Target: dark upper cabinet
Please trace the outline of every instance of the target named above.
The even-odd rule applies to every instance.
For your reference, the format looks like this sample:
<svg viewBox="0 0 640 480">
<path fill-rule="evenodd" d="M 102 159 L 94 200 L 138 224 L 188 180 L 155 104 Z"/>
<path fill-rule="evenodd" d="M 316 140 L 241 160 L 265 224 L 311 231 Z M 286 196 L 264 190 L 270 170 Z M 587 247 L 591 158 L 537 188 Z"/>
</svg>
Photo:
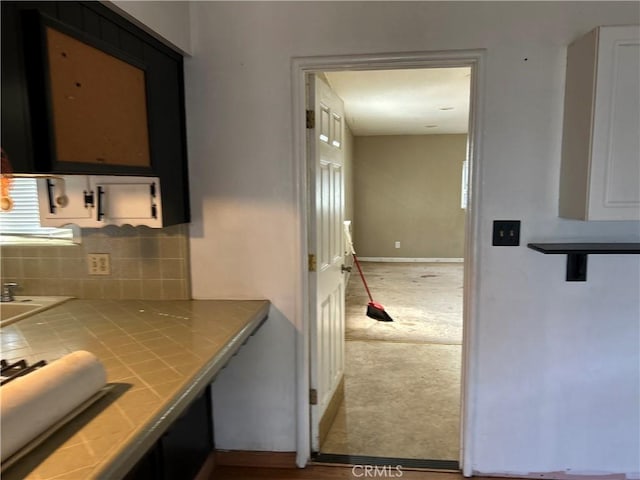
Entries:
<svg viewBox="0 0 640 480">
<path fill-rule="evenodd" d="M 1 57 L 2 103 L 1 143 L 16 173 L 41 173 L 139 175 L 158 176 L 161 183 L 164 226 L 190 221 L 189 205 L 184 102 L 183 59 L 181 55 L 161 43 L 99 2 L 8 2 L 2 1 Z"/>
</svg>

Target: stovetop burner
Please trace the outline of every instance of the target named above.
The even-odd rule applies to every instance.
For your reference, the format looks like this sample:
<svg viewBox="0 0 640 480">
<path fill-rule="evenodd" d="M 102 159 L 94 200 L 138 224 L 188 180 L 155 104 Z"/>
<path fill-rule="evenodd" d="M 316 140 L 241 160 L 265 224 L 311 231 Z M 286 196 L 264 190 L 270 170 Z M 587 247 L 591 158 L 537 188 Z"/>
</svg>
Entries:
<svg viewBox="0 0 640 480">
<path fill-rule="evenodd" d="M 27 374 L 47 364 L 46 360 L 41 360 L 31 365 L 28 365 L 26 360 L 23 359 L 10 363 L 6 360 L 2 359 L 0 362 L 0 386 L 1 386 L 19 377 Z"/>
</svg>

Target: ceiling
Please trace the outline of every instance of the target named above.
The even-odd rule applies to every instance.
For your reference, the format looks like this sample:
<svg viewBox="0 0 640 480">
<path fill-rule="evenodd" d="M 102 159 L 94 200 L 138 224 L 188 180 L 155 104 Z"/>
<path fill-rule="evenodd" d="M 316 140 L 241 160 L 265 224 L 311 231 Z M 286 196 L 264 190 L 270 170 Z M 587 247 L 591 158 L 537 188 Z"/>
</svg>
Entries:
<svg viewBox="0 0 640 480">
<path fill-rule="evenodd" d="M 468 125 L 470 86 L 470 67 L 458 67 L 456 68 L 439 68 L 394 70 L 325 72 L 325 76 L 332 88 L 344 101 L 347 124 L 355 136 L 388 135 L 414 135 L 460 133 L 467 133 Z"/>
</svg>

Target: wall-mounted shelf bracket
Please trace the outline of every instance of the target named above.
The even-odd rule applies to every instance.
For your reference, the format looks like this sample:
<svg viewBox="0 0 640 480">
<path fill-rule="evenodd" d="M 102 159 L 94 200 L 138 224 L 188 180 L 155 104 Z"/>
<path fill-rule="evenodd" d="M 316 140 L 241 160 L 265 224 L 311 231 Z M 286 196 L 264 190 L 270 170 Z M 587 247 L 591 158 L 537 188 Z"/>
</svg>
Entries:
<svg viewBox="0 0 640 480">
<path fill-rule="evenodd" d="M 566 281 L 586 281 L 587 269 L 587 258 L 589 254 L 640 254 L 640 243 L 529 243 L 527 247 L 544 254 L 567 254 Z"/>
</svg>

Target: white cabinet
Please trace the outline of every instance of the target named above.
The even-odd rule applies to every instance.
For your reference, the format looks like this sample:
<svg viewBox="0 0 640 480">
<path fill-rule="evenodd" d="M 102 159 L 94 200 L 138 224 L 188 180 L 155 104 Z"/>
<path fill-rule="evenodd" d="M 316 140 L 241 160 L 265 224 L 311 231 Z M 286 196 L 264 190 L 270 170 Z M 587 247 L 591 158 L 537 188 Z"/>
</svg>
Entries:
<svg viewBox="0 0 640 480">
<path fill-rule="evenodd" d="M 90 194 L 89 177 L 85 175 L 70 175 L 65 177 L 59 176 L 54 176 L 47 178 L 38 178 L 37 182 L 40 216 L 41 226 L 59 227 L 69 223 L 90 222 L 94 215 L 94 206 Z"/>
<path fill-rule="evenodd" d="M 561 217 L 589 220 L 640 220 L 640 26 L 607 26 L 597 28 L 572 43 L 568 49 L 564 112 L 559 213 Z"/>
<path fill-rule="evenodd" d="M 118 225 L 128 224 L 133 225 L 144 225 L 152 227 L 162 227 L 162 217 L 160 197 L 160 183 L 158 178 L 152 177 L 94 176 L 89 179 L 96 198 L 96 217 L 99 222 Z"/>
<path fill-rule="evenodd" d="M 38 190 L 41 225 L 57 227 L 72 223 L 82 227 L 98 228 L 107 225 L 145 225 L 151 227 L 162 227 L 162 215 L 160 195 L 160 183 L 158 177 L 107 176 L 66 175 L 38 179 Z"/>
</svg>

